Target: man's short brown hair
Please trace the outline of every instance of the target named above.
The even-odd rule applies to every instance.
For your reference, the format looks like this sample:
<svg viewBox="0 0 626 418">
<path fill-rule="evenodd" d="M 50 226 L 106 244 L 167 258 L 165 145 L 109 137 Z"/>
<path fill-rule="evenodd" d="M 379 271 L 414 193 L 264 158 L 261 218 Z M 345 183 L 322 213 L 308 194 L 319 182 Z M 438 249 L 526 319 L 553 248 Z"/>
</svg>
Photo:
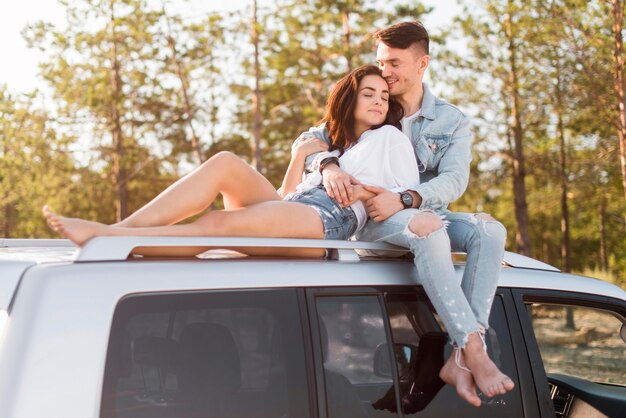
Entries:
<svg viewBox="0 0 626 418">
<path fill-rule="evenodd" d="M 417 21 L 402 22 L 395 24 L 377 31 L 373 36 L 377 42 L 381 42 L 392 48 L 407 49 L 416 44 L 427 56 L 429 53 L 429 35 L 422 23 L 416 20 Z"/>
</svg>

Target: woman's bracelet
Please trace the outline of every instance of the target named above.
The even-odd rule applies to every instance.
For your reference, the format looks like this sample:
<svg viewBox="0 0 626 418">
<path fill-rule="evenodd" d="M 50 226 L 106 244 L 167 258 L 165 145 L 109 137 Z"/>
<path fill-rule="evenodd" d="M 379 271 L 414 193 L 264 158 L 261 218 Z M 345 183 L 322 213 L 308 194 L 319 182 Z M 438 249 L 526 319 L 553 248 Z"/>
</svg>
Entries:
<svg viewBox="0 0 626 418">
<path fill-rule="evenodd" d="M 330 164 L 335 164 L 339 167 L 340 167 L 339 163 L 339 159 L 337 157 L 333 156 L 334 157 L 329 157 L 325 158 L 320 162 L 319 167 L 319 172 L 322 173 L 325 167 Z"/>
</svg>

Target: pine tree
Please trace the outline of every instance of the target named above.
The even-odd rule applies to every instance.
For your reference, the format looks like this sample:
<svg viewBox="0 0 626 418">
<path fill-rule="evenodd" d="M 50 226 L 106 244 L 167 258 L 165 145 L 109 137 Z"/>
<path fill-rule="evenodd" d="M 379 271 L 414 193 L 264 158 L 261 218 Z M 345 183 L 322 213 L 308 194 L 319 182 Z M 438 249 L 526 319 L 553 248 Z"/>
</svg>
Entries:
<svg viewBox="0 0 626 418">
<path fill-rule="evenodd" d="M 111 185 L 115 191 L 116 220 L 122 220 L 129 212 L 128 191 L 129 183 L 146 162 L 139 159 L 146 144 L 141 145 L 139 141 L 155 134 L 154 126 L 171 105 L 171 98 L 175 91 L 160 82 L 159 78 L 165 62 L 159 57 L 160 50 L 153 45 L 154 35 L 161 16 L 158 11 L 150 11 L 143 0 L 83 0 L 66 4 L 68 29 L 58 30 L 43 22 L 31 25 L 24 33 L 31 46 L 36 46 L 50 54 L 48 60 L 41 64 L 43 78 L 49 83 L 61 117 L 66 125 L 89 132 L 93 146 L 97 151 L 97 159 L 106 162 L 105 172 L 109 172 Z"/>
</svg>

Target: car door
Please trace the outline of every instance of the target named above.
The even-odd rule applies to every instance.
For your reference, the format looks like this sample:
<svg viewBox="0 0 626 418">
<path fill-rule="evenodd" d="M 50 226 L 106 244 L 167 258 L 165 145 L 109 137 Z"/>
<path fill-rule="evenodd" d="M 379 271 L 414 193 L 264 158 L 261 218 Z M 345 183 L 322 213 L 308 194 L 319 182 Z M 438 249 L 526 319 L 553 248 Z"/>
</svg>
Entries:
<svg viewBox="0 0 626 418">
<path fill-rule="evenodd" d="M 532 361 L 532 371 L 538 389 L 551 399 L 556 417 L 611 417 L 626 416 L 626 349 L 624 325 L 626 321 L 626 302 L 613 298 L 583 293 L 534 289 L 514 289 L 513 295 L 523 333 L 525 344 L 531 357 L 537 361 Z"/>
<path fill-rule="evenodd" d="M 356 288 L 317 288 L 306 291 L 310 314 L 316 369 L 319 409 L 321 417 L 383 418 L 404 416 L 437 417 L 461 416 L 466 417 L 511 417 L 538 416 L 535 396 L 529 402 L 523 401 L 520 386 L 504 396 L 490 399 L 486 398 L 479 409 L 471 406 L 459 398 L 453 388 L 443 384 L 438 376 L 440 368 L 451 352 L 444 329 L 421 287 L 400 287 Z M 505 313 L 502 295 L 498 294 L 494 302 L 490 329 L 487 340 L 490 353 L 498 365 L 517 382 L 519 378 L 516 359 Z"/>
</svg>

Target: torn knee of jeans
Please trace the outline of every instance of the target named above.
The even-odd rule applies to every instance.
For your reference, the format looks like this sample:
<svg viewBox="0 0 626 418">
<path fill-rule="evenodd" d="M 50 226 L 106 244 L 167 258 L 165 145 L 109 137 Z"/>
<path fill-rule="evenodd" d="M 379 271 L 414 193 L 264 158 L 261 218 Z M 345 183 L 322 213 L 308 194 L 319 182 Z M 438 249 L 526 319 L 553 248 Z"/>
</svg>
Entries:
<svg viewBox="0 0 626 418">
<path fill-rule="evenodd" d="M 470 222 L 474 224 L 480 224 L 486 236 L 492 237 L 491 233 L 487 230 L 487 225 L 498 225 L 504 230 L 506 235 L 506 230 L 503 225 L 489 214 L 485 213 L 475 213 L 469 217 Z"/>
<path fill-rule="evenodd" d="M 469 217 L 469 221 L 474 224 L 482 223 L 487 222 L 497 222 L 495 218 L 493 218 L 490 214 L 484 213 L 474 213 Z"/>
<path fill-rule="evenodd" d="M 495 221 L 497 220 L 490 215 L 491 214 L 484 213 L 480 212 L 482 213 L 475 213 L 473 216 L 474 219 L 478 221 Z"/>
<path fill-rule="evenodd" d="M 405 233 L 414 236 L 421 238 L 426 238 L 433 233 L 439 230 L 445 229 L 447 222 L 442 219 L 443 218 L 432 211 L 422 211 L 412 217 L 407 226 Z"/>
</svg>

